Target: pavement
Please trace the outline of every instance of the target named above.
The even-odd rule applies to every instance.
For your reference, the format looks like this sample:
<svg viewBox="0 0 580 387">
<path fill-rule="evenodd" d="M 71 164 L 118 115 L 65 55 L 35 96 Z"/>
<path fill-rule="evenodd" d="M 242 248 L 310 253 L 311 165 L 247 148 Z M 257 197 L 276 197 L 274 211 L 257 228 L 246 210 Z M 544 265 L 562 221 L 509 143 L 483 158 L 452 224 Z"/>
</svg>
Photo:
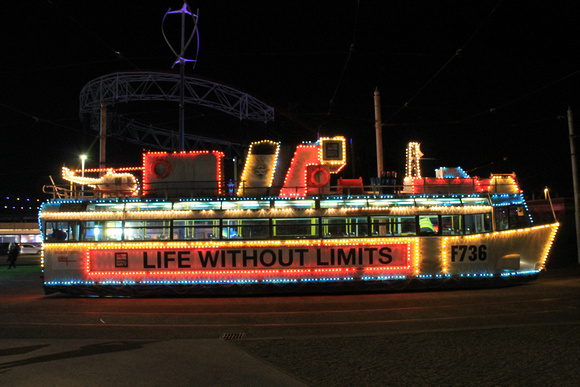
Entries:
<svg viewBox="0 0 580 387">
<path fill-rule="evenodd" d="M 124 341 L 39 339 L 35 340 L 2 340 L 0 351 L 0 380 L 3 386 L 179 386 L 463 386 L 577 386 L 580 376 L 578 369 L 578 326 L 565 325 L 550 328 L 542 327 L 523 329 L 411 333 L 392 335 L 337 337 L 314 337 L 243 340 L 236 342 L 212 339 L 182 340 L 130 340 Z"/>
<path fill-rule="evenodd" d="M 129 340 L 125 341 L 81 340 L 3 340 L 0 349 L 0 379 L 3 386 L 88 386 L 206 386 L 303 386 L 307 385 L 276 367 L 255 357 L 228 341 L 207 339 L 195 340 Z"/>
<path fill-rule="evenodd" d="M 194 386 L 306 386 L 307 384 L 279 368 L 252 355 L 228 340 L 221 339 L 169 340 L 150 339 L 136 340 L 53 339 L 6 339 L 3 334 L 0 343 L 0 385 L 16 387 L 23 386 L 56 386 L 60 387 L 79 386 L 175 386 L 179 385 Z M 40 257 L 36 255 L 19 255 L 16 267 L 40 265 Z M 0 266 L 5 271 L 8 265 L 6 256 L 0 256 Z"/>
</svg>

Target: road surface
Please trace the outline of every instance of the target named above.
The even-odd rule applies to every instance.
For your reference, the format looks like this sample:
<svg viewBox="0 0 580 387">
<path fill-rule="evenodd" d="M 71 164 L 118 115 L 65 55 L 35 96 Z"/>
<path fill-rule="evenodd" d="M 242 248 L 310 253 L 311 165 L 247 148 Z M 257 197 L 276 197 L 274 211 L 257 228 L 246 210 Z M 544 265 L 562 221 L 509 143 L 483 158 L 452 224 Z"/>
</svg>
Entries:
<svg viewBox="0 0 580 387">
<path fill-rule="evenodd" d="M 537 281 L 523 285 L 494 289 L 435 291 L 367 294 L 243 297 L 149 298 L 77 298 L 60 295 L 45 296 L 42 291 L 39 266 L 19 267 L 0 283 L 0 379 L 3 385 L 114 386 L 173 386 L 179 384 L 213 386 L 272 386 L 354 386 L 426 386 L 437 385 L 460 386 L 544 386 L 548 385 L 575 386 L 580 383 L 580 268 L 565 268 L 543 273 Z"/>
</svg>

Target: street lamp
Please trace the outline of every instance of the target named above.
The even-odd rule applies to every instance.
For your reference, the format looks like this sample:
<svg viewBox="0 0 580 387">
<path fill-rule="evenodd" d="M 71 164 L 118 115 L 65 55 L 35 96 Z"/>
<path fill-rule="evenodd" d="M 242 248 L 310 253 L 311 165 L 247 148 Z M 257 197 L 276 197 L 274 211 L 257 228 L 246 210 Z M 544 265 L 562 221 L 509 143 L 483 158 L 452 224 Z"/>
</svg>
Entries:
<svg viewBox="0 0 580 387">
<path fill-rule="evenodd" d="M 81 173 L 82 178 L 84 178 L 85 168 L 85 161 L 87 157 L 86 155 L 82 155 L 80 156 L 81 162 Z M 84 198 L 84 182 L 82 185 L 82 195 Z"/>
</svg>

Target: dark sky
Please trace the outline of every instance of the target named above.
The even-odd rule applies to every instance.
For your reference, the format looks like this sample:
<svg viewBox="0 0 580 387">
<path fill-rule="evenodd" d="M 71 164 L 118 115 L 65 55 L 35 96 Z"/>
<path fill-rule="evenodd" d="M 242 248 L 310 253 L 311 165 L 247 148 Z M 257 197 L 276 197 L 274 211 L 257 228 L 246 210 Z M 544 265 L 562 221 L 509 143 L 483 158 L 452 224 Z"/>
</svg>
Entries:
<svg viewBox="0 0 580 387">
<path fill-rule="evenodd" d="M 273 124 L 243 123 L 195 106 L 187 106 L 187 132 L 226 140 L 247 141 L 273 139 L 289 143 L 314 139 L 319 135 L 344 135 L 353 139 L 356 169 L 345 172 L 367 178 L 376 172 L 373 96 L 376 87 L 381 91 L 385 158 L 385 168 L 404 174 L 405 145 L 410 141 L 422 142 L 424 176 L 434 176 L 434 168 L 460 166 L 486 178 L 490 172 L 517 172 L 522 189 L 539 195 L 546 184 L 556 197 L 572 195 L 570 152 L 566 112 L 569 105 L 580 117 L 580 33 L 577 1 L 436 1 L 432 0 L 268 1 L 190 1 L 191 8 L 199 10 L 200 47 L 197 67 L 187 66 L 186 74 L 225 83 L 276 107 L 276 120 Z M 85 84 L 103 75 L 125 71 L 179 72 L 178 68 L 170 69 L 174 59 L 161 34 L 161 21 L 168 8 L 180 9 L 182 1 L 82 0 L 27 0 L 1 3 L 0 113 L 2 194 L 39 195 L 50 174 L 60 183 L 60 166 L 79 167 L 79 154 L 89 151 L 88 167 L 97 165 L 98 147 L 88 149 L 96 133 L 84 133 L 79 113 L 79 93 Z M 177 105 L 114 107 L 136 119 L 160 121 L 168 128 L 178 128 Z M 112 140 L 108 146 L 107 161 L 136 166 L 142 161 L 135 146 Z"/>
</svg>

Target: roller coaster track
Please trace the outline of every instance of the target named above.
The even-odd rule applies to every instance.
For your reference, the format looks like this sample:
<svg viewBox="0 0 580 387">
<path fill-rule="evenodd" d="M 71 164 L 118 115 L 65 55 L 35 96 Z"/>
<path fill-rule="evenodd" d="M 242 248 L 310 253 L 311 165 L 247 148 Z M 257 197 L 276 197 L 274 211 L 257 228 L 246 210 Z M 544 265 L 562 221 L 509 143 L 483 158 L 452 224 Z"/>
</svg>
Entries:
<svg viewBox="0 0 580 387">
<path fill-rule="evenodd" d="M 152 72 L 120 72 L 103 76 L 93 80 L 84 86 L 80 94 L 80 112 L 81 118 L 89 117 L 91 129 L 99 130 L 99 118 L 102 104 L 111 105 L 141 101 L 158 101 L 179 103 L 181 80 L 179 74 Z M 267 123 L 274 120 L 274 108 L 245 93 L 221 84 L 193 77 L 185 77 L 184 88 L 184 102 L 214 109 L 243 120 L 249 120 Z M 117 130 L 112 132 L 108 131 L 109 135 L 146 147 L 150 146 L 163 150 L 177 150 L 179 145 L 179 132 L 174 131 L 126 119 L 118 115 L 108 114 L 108 126 L 114 123 Z M 241 144 L 194 135 L 185 134 L 186 150 L 211 148 L 224 151 L 227 156 L 242 155 Z"/>
</svg>

